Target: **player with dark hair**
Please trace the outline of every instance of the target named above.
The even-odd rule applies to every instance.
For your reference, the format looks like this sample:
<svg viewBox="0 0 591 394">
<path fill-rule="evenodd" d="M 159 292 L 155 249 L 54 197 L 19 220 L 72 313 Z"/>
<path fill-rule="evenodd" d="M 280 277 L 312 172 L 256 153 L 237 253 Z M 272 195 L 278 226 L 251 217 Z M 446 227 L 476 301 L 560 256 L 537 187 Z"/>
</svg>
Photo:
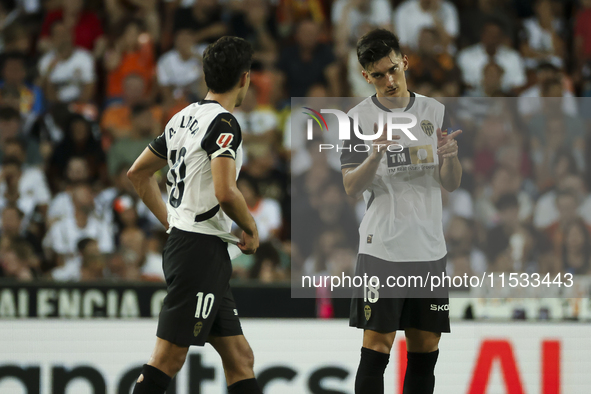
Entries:
<svg viewBox="0 0 591 394">
<path fill-rule="evenodd" d="M 363 195 L 367 207 L 360 229 L 360 243 L 356 273 L 361 276 L 373 266 L 402 273 L 411 268 L 420 272 L 444 272 L 446 262 L 446 249 L 442 225 L 442 203 L 440 186 L 451 192 L 460 186 L 462 170 L 457 155 L 457 144 L 454 139 L 461 131 L 446 134 L 449 126 L 444 105 L 435 100 L 413 93 L 407 89 L 405 71 L 408 67 L 408 59 L 401 51 L 397 37 L 389 31 L 377 28 L 360 38 L 357 45 L 357 53 L 364 78 L 375 87 L 376 94 L 364 100 L 348 113 L 358 113 L 360 133 L 376 133 L 375 116 L 366 114 L 409 113 L 417 118 L 417 124 L 408 130 L 418 139 L 414 141 L 406 135 L 392 137 L 397 141 L 388 140 L 385 132 L 373 142 L 369 152 L 347 148 L 364 142 L 353 134 L 351 141 L 344 141 L 341 159 L 344 186 L 348 195 L 358 197 Z M 363 345 L 355 385 L 355 394 L 379 394 L 384 392 L 383 376 L 397 330 L 405 330 L 408 363 L 404 383 L 404 394 L 424 394 L 433 393 L 435 381 L 434 370 L 438 355 L 438 343 L 442 332 L 449 332 L 448 298 L 380 297 L 376 287 L 372 297 L 352 298 L 350 325 L 364 330 Z M 387 151 L 386 146 L 397 144 L 403 150 Z"/>
<path fill-rule="evenodd" d="M 139 196 L 166 228 L 170 234 L 163 252 L 163 267 L 168 291 L 159 317 L 156 345 L 149 362 L 145 365 L 134 389 L 133 394 L 163 394 L 169 386 L 171 378 L 181 369 L 190 345 L 202 346 L 208 341 L 221 356 L 229 394 L 262 394 L 254 376 L 253 367 L 253 353 L 243 334 L 229 284 L 232 268 L 228 249 L 229 243 L 235 244 L 243 253 L 250 254 L 255 252 L 259 244 L 257 228 L 243 197 L 236 185 L 236 179 L 242 164 L 242 141 L 240 125 L 231 113 L 242 102 L 249 86 L 253 48 L 245 40 L 234 37 L 222 37 L 205 50 L 203 60 L 205 78 L 209 91 L 204 100 L 187 106 L 170 120 L 163 133 L 152 142 L 133 164 L 128 173 Z M 168 201 L 163 203 L 154 173 L 167 164 L 171 167 L 167 175 Z M 241 240 L 230 233 L 232 220 L 243 230 Z"/>
</svg>

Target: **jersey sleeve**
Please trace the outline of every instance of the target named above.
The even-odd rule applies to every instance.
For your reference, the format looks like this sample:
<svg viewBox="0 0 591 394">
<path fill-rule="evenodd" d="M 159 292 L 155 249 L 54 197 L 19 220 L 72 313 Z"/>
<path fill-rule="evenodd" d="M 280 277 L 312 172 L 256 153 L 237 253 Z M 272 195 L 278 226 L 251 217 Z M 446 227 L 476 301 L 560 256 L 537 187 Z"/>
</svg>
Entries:
<svg viewBox="0 0 591 394">
<path fill-rule="evenodd" d="M 165 160 L 167 159 L 167 146 L 166 139 L 164 131 L 160 136 L 156 137 L 148 146 L 149 149 L 157 156 Z"/>
<path fill-rule="evenodd" d="M 351 140 L 343 140 L 343 145 L 341 153 L 341 169 L 360 166 L 359 165 L 368 157 L 368 153 L 363 151 L 363 149 L 357 149 L 360 151 L 355 151 L 355 146 L 362 145 L 366 143 L 359 138 L 358 138 L 353 129 L 354 120 L 350 118 L 351 130 Z"/>
<path fill-rule="evenodd" d="M 211 123 L 201 143 L 201 147 L 206 151 L 211 161 L 217 157 L 228 157 L 236 160 L 236 152 L 242 141 L 241 130 L 237 120 L 231 113 L 224 112 L 218 115 Z"/>
</svg>

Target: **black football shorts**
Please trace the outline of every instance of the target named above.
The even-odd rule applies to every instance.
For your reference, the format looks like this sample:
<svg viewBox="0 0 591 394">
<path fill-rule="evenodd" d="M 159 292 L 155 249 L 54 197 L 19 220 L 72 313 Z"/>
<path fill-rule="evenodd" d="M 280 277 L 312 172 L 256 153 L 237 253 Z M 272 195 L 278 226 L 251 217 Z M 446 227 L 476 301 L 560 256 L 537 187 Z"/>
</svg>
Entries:
<svg viewBox="0 0 591 394">
<path fill-rule="evenodd" d="M 429 297 L 429 290 L 409 287 L 404 289 L 396 289 L 380 287 L 375 290 L 359 290 L 365 294 L 361 297 L 359 292 L 352 299 L 350 315 L 350 326 L 385 333 L 411 328 L 438 333 L 450 333 L 448 289 L 439 289 L 435 297 Z M 394 276 L 427 275 L 439 275 L 445 271 L 446 261 L 446 256 L 439 260 L 428 262 L 410 262 L 402 263 L 385 261 L 369 255 L 359 254 L 357 260 L 356 275 L 362 276 L 369 273 L 369 276 L 379 273 L 383 285 L 384 281 L 384 272 L 389 272 Z"/>
<path fill-rule="evenodd" d="M 164 299 L 158 322 L 157 337 L 183 347 L 192 345 L 203 346 L 210 336 L 228 336 L 243 335 L 229 283 L 232 271 L 231 261 L 228 254 L 226 242 L 215 236 L 184 231 L 173 227 L 163 251 L 163 268 L 167 285 L 168 294 Z"/>
</svg>

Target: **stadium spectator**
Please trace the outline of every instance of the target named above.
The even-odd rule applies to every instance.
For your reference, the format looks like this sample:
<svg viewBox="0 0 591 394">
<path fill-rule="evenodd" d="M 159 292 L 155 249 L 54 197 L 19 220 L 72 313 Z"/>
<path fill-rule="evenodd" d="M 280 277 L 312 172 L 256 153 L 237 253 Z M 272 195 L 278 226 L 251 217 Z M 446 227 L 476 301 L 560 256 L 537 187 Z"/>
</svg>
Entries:
<svg viewBox="0 0 591 394">
<path fill-rule="evenodd" d="M 175 11 L 174 20 L 174 32 L 184 29 L 190 29 L 193 33 L 193 38 L 196 43 L 201 44 L 207 44 L 212 43 L 229 32 L 228 26 L 223 22 L 222 15 L 222 8 L 218 0 L 201 0 L 196 2 L 189 8 L 179 8 Z"/>
<path fill-rule="evenodd" d="M 3 28 L 0 37 L 0 61 L 10 54 L 19 54 L 25 56 L 26 81 L 32 82 L 37 75 L 37 63 L 38 57 L 36 53 L 32 53 L 31 49 L 33 41 L 33 39 L 30 28 L 19 22 L 15 21 Z"/>
<path fill-rule="evenodd" d="M 78 242 L 77 247 L 81 257 L 80 282 L 101 280 L 105 278 L 105 257 L 99 248 L 98 243 L 95 239 L 89 238 L 84 238 Z"/>
<path fill-rule="evenodd" d="M 279 32 L 282 38 L 289 37 L 294 31 L 298 24 L 304 20 L 311 20 L 320 25 L 324 25 L 328 19 L 328 14 L 326 11 L 326 5 L 324 0 L 279 0 L 277 7 L 277 20 L 279 27 Z"/>
<path fill-rule="evenodd" d="M 536 0 L 534 7 L 535 12 L 535 16 L 528 18 L 523 21 L 523 29 L 521 43 L 521 52 L 527 68 L 533 69 L 543 62 L 549 62 L 559 68 L 563 66 L 563 57 L 565 49 L 565 44 L 563 38 L 563 25 L 562 20 L 555 16 L 553 10 L 553 4 L 552 0 Z"/>
<path fill-rule="evenodd" d="M 163 122 L 163 111 L 161 107 L 157 105 L 150 105 L 150 100 L 147 96 L 146 85 L 144 80 L 139 74 L 130 74 L 124 80 L 122 101 L 113 103 L 104 110 L 100 123 L 102 130 L 102 143 L 104 148 L 108 149 L 115 140 L 129 137 L 132 127 L 132 108 L 137 105 L 149 105 L 152 116 L 158 127 L 160 128 Z"/>
<path fill-rule="evenodd" d="M 9 156 L 4 158 L 0 175 L 0 211 L 5 207 L 9 205 L 15 205 L 24 213 L 23 226 L 27 228 L 37 210 L 44 216 L 51 198 L 51 195 L 46 180 L 45 175 L 36 167 L 23 168 L 23 162 L 14 156 Z"/>
<path fill-rule="evenodd" d="M 132 128 L 128 136 L 117 140 L 113 144 L 107 154 L 107 160 L 108 172 L 110 176 L 114 175 L 119 167 L 124 163 L 131 163 L 145 149 L 155 136 L 161 133 L 159 125 L 155 122 L 151 111 L 149 107 L 141 104 L 131 108 L 131 118 Z"/>
<path fill-rule="evenodd" d="M 507 194 L 511 194 L 516 196 L 518 200 L 518 206 L 517 217 L 519 221 L 524 222 L 531 220 L 534 205 L 531 199 L 527 193 L 521 189 L 522 181 L 520 174 L 513 169 L 505 166 L 498 166 L 494 172 L 490 182 L 484 189 L 479 197 L 475 200 L 475 218 L 487 228 L 491 228 L 498 224 L 501 219 L 497 206 L 500 199 Z"/>
<path fill-rule="evenodd" d="M 27 118 L 30 114 L 35 117 L 41 114 L 44 110 L 44 100 L 43 93 L 40 87 L 26 82 L 26 63 L 24 55 L 17 53 L 13 53 L 4 55 L 2 66 L 2 79 L 0 82 L 0 102 L 4 102 L 4 93 L 10 90 L 15 91 L 18 98 L 17 108 L 23 117 Z"/>
<path fill-rule="evenodd" d="M 74 207 L 74 216 L 61 219 L 51 226 L 42 243 L 49 261 L 54 261 L 54 267 L 50 273 L 51 277 L 56 280 L 78 280 L 80 276 L 81 260 L 77 242 L 85 238 L 94 238 L 98 242 L 100 253 L 107 254 L 112 253 L 114 249 L 113 235 L 110 226 L 97 218 L 91 186 L 83 183 L 75 186 L 72 192 L 72 199 Z"/>
<path fill-rule="evenodd" d="M 536 72 L 536 84 L 522 92 L 518 101 L 519 112 L 524 118 L 528 119 L 535 114 L 541 112 L 542 108 L 542 86 L 550 80 L 557 79 L 563 81 L 564 79 L 561 69 L 550 63 L 541 62 L 537 67 Z M 578 112 L 578 104 L 572 92 L 563 83 L 562 96 L 562 107 L 563 113 L 572 116 L 576 116 Z"/>
<path fill-rule="evenodd" d="M 233 113 L 241 126 L 243 141 L 248 153 L 249 144 L 268 144 L 274 147 L 278 144 L 278 135 L 276 134 L 278 127 L 278 117 L 276 111 L 270 106 L 257 106 L 256 91 L 252 86 L 247 92 L 240 107 L 236 109 Z"/>
<path fill-rule="evenodd" d="M 392 9 L 389 0 L 337 0 L 332 4 L 331 19 L 332 23 L 335 29 L 335 42 L 336 46 L 335 50 L 339 57 L 344 58 L 348 55 L 351 49 L 355 47 L 357 39 L 362 36 L 365 32 L 375 28 L 391 28 L 392 22 Z"/>
<path fill-rule="evenodd" d="M 563 191 L 559 191 L 556 196 L 556 208 L 558 212 L 558 218 L 548 226 L 542 230 L 553 245 L 557 259 L 560 255 L 565 238 L 567 228 L 576 221 L 582 221 L 578 211 L 580 208 L 581 202 L 578 195 L 572 190 L 568 190 Z M 591 226 L 584 224 L 589 232 L 591 230 Z"/>
<path fill-rule="evenodd" d="M 562 262 L 562 272 L 566 272 L 575 275 L 587 275 L 591 274 L 591 239 L 588 226 L 581 220 L 576 220 L 566 226 L 564 230 L 564 238 L 562 242 L 561 254 L 560 255 Z"/>
<path fill-rule="evenodd" d="M 157 0 L 105 0 L 105 6 L 110 26 L 124 25 L 127 24 L 126 20 L 130 19 L 136 19 L 140 21 L 145 28 L 152 40 L 158 40 L 160 36 L 160 18 L 158 14 L 158 4 Z"/>
<path fill-rule="evenodd" d="M 14 279 L 23 282 L 34 280 L 34 272 L 31 266 L 36 264 L 34 255 L 29 245 L 25 243 L 20 242 L 13 245 L 6 250 L 2 251 L 0 258 L 1 277 L 9 279 Z"/>
<path fill-rule="evenodd" d="M 581 118 L 563 113 L 562 82 L 558 79 L 552 79 L 545 82 L 541 91 L 543 99 L 542 106 L 543 112 L 532 116 L 528 124 L 531 141 L 532 158 L 536 168 L 539 188 L 543 189 L 547 176 L 551 171 L 550 167 L 556 153 L 562 148 L 568 149 L 574 156 L 578 170 L 585 170 L 584 149 L 586 128 Z"/>
<path fill-rule="evenodd" d="M 276 249 L 269 243 L 265 243 L 260 246 L 255 256 L 255 262 L 249 272 L 249 279 L 256 279 L 262 283 L 271 283 L 283 281 L 289 277 L 284 266 L 282 266 L 280 256 Z"/>
<path fill-rule="evenodd" d="M 23 162 L 28 165 L 37 165 L 41 163 L 42 158 L 39 145 L 35 139 L 25 137 L 22 131 L 22 119 L 19 113 L 16 109 L 9 107 L 0 107 L 0 163 L 8 152 L 6 150 L 15 152 L 9 145 L 13 148 L 16 143 L 25 146 L 25 157 L 23 158 Z"/>
<path fill-rule="evenodd" d="M 155 281 L 161 282 L 165 280 L 162 268 L 162 259 L 161 255 L 149 251 L 147 247 L 147 240 L 144 232 L 136 227 L 129 227 L 122 231 L 120 238 L 120 247 L 117 253 L 123 257 L 126 267 L 124 278 L 129 279 Z"/>
<path fill-rule="evenodd" d="M 502 83 L 502 90 L 508 91 L 522 87 L 526 82 L 525 67 L 519 52 L 504 44 L 505 39 L 502 25 L 497 20 L 490 20 L 483 27 L 480 42 L 464 49 L 458 53 L 457 63 L 462 72 L 464 82 L 472 89 L 476 87 L 482 82 L 484 67 L 492 61 L 497 64 L 504 70 L 512 70 L 503 74 Z"/>
<path fill-rule="evenodd" d="M 441 38 L 438 34 L 437 30 L 432 28 L 424 28 L 420 33 L 417 50 L 408 54 L 409 63 L 413 65 L 409 69 L 407 79 L 412 87 L 424 82 L 429 82 L 439 89 L 445 84 L 455 80 L 460 80 L 460 74 L 459 70 L 455 64 L 453 57 L 449 54 L 441 44 Z"/>
<path fill-rule="evenodd" d="M 408 49 L 403 52 L 414 51 L 418 48 L 420 32 L 425 28 L 434 28 L 440 38 L 441 44 L 444 48 L 453 43 L 459 32 L 459 26 L 458 13 L 455 6 L 452 2 L 445 0 L 406 0 L 399 5 L 394 14 L 394 28 L 402 47 Z"/>
<path fill-rule="evenodd" d="M 270 5 L 268 0 L 243 0 L 240 9 L 233 14 L 230 22 L 233 34 L 246 40 L 252 45 L 254 50 L 253 61 L 253 68 L 258 69 L 272 70 L 277 60 L 279 33 L 276 19 L 273 17 Z"/>
<path fill-rule="evenodd" d="M 95 134 L 92 129 L 93 125 L 82 116 L 76 114 L 71 117 L 64 139 L 55 148 L 50 163 L 49 171 L 56 179 L 63 179 L 63 175 L 70 160 L 74 157 L 80 157 L 86 162 L 88 174 L 87 181 L 95 182 L 100 181 L 104 184 L 107 184 L 106 167 L 106 157 L 103 151 L 99 140 L 95 138 Z"/>
<path fill-rule="evenodd" d="M 38 258 L 42 258 L 41 240 L 23 226 L 24 213 L 14 205 L 9 205 L 2 210 L 1 219 L 0 246 L 0 252 L 9 246 L 20 240 L 28 243 L 33 249 Z"/>
<path fill-rule="evenodd" d="M 287 47 L 281 52 L 277 66 L 278 70 L 282 73 L 280 77 L 280 84 L 284 86 L 288 97 L 305 97 L 306 93 L 311 86 L 318 83 L 327 84 L 330 97 L 339 97 L 342 85 L 339 79 L 339 70 L 334 53 L 329 45 L 319 42 L 320 36 L 320 26 L 310 19 L 299 22 L 295 36 L 295 45 Z"/>
<path fill-rule="evenodd" d="M 88 183 L 90 180 L 90 172 L 88 162 L 82 157 L 73 156 L 68 161 L 64 172 L 59 175 L 65 179 L 57 190 L 63 190 L 56 193 L 49 206 L 47 216 L 47 222 L 50 227 L 55 222 L 68 217 L 74 217 L 75 211 L 72 196 L 73 191 L 78 183 Z"/>
<path fill-rule="evenodd" d="M 514 36 L 515 26 L 515 22 L 510 13 L 507 6 L 503 1 L 493 0 L 478 0 L 470 2 L 473 3 L 463 7 L 460 11 L 460 33 L 458 37 L 459 47 L 462 48 L 473 45 L 479 42 L 482 28 L 486 22 L 492 19 L 496 19 L 503 26 L 504 36 L 511 40 Z"/>
<path fill-rule="evenodd" d="M 452 262 L 448 267 L 448 274 L 453 275 L 460 275 L 464 272 L 470 272 L 476 275 L 480 275 L 486 271 L 487 267 L 487 262 L 485 254 L 476 246 L 476 235 L 473 229 L 474 223 L 469 222 L 469 220 L 459 216 L 453 216 L 445 234 L 447 243 L 448 253 L 451 257 Z"/>
<path fill-rule="evenodd" d="M 155 57 L 153 43 L 153 39 L 149 33 L 145 32 L 143 24 L 140 19 L 125 19 L 120 22 L 115 29 L 117 33 L 115 41 L 106 51 L 104 57 L 104 67 L 107 72 L 106 96 L 109 101 L 121 99 L 123 95 L 125 79 L 132 74 L 137 74 L 143 79 L 146 91 L 146 96 L 151 98 L 153 93 L 152 88 L 152 83 L 155 76 Z"/>
<path fill-rule="evenodd" d="M 56 21 L 51 28 L 51 37 L 53 49 L 44 55 L 39 62 L 39 73 L 41 77 L 41 85 L 44 89 L 45 95 L 49 103 L 62 102 L 67 103 L 75 101 L 88 102 L 94 98 L 96 77 L 93 56 L 86 50 L 74 46 L 71 32 L 63 21 Z"/>
<path fill-rule="evenodd" d="M 574 27 L 574 49 L 573 53 L 577 68 L 579 74 L 582 70 L 583 66 L 591 59 L 591 0 L 580 0 L 581 8 L 576 15 Z"/>
<path fill-rule="evenodd" d="M 262 198 L 258 190 L 257 185 L 250 177 L 243 175 L 238 179 L 237 184 L 240 191 L 244 196 L 245 200 L 250 212 L 255 220 L 259 233 L 259 238 L 261 243 L 266 242 L 278 237 L 282 222 L 281 207 L 277 201 L 269 198 Z"/>
<path fill-rule="evenodd" d="M 95 58 L 99 58 L 106 47 L 106 41 L 101 22 L 96 13 L 89 11 L 85 9 L 85 0 L 63 0 L 61 8 L 50 11 L 46 14 L 41 27 L 40 38 L 37 45 L 40 50 L 44 52 L 51 49 L 52 43 L 50 38 L 52 25 L 58 21 L 62 21 L 67 28 L 73 32 L 74 45 L 94 53 Z"/>
<path fill-rule="evenodd" d="M 486 242 L 486 252 L 489 264 L 488 270 L 496 272 L 522 272 L 528 263 L 529 257 L 534 249 L 535 239 L 531 231 L 521 224 L 519 218 L 519 203 L 516 195 L 509 193 L 500 197 L 496 203 L 496 207 L 499 213 L 499 220 L 497 225 L 487 231 Z"/>
<path fill-rule="evenodd" d="M 575 195 L 577 200 L 581 202 L 578 213 L 584 220 L 587 224 L 591 224 L 591 195 L 588 194 L 582 177 L 566 170 L 560 169 L 569 165 L 562 162 L 568 160 L 568 156 L 561 155 L 561 160 L 557 162 L 555 166 L 559 171 L 555 172 L 556 183 L 556 187 L 541 195 L 536 204 L 534 212 L 533 221 L 534 226 L 539 229 L 546 228 L 559 219 L 559 213 L 556 202 L 558 194 L 569 192 Z M 571 168 L 575 164 L 570 164 Z"/>
<path fill-rule="evenodd" d="M 157 79 L 165 106 L 169 108 L 177 107 L 175 112 L 192 102 L 197 101 L 205 96 L 206 92 L 206 88 L 203 76 L 201 58 L 196 52 L 194 39 L 191 31 L 187 29 L 176 31 L 174 42 L 174 48 L 160 57 L 157 67 Z"/>
</svg>

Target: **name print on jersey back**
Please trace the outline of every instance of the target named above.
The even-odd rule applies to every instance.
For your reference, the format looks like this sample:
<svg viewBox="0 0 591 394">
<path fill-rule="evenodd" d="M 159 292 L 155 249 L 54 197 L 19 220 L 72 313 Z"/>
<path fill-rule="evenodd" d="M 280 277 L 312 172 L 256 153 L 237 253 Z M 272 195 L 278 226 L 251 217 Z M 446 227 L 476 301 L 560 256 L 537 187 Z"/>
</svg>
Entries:
<svg viewBox="0 0 591 394">
<path fill-rule="evenodd" d="M 240 127 L 234 116 L 215 101 L 204 100 L 188 106 L 174 116 L 167 124 L 164 132 L 150 147 L 158 156 L 166 157 L 170 168 L 167 174 L 167 189 L 168 221 L 171 226 L 186 231 L 203 233 L 217 236 L 228 242 L 237 243 L 237 238 L 230 233 L 231 220 L 220 208 L 215 194 L 211 170 L 211 160 L 217 157 L 227 157 L 235 160 L 237 177 L 242 165 L 242 141 Z"/>
</svg>

